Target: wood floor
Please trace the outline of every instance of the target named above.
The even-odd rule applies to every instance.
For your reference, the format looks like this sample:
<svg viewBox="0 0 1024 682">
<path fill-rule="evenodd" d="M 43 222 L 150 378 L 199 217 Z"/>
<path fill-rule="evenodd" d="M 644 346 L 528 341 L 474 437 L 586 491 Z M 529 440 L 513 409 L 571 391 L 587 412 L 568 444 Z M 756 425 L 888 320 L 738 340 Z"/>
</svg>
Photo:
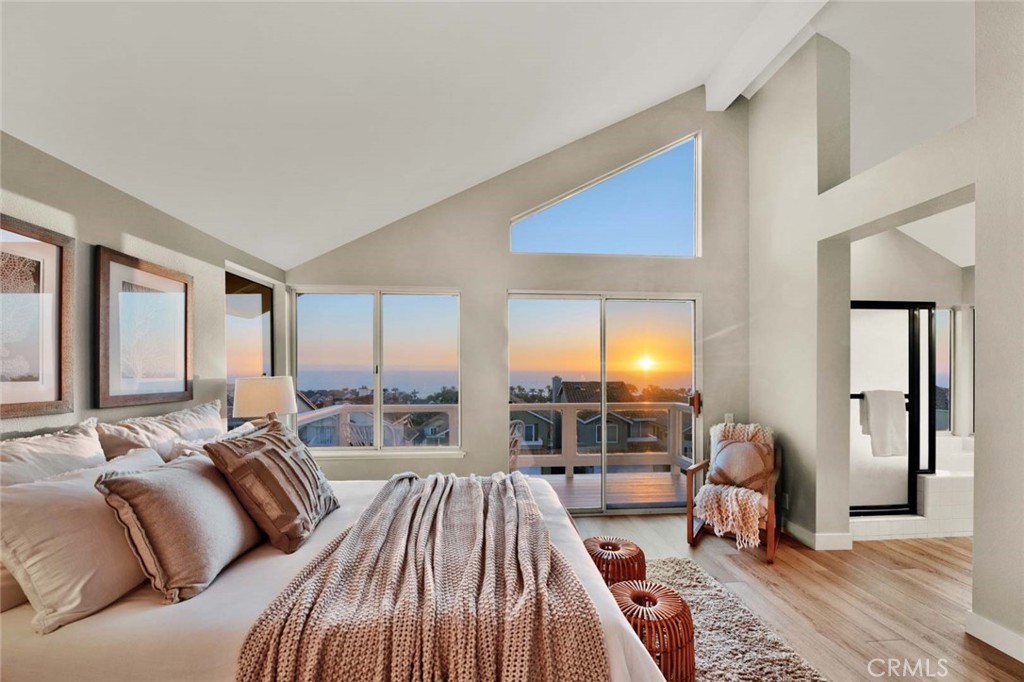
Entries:
<svg viewBox="0 0 1024 682">
<path fill-rule="evenodd" d="M 607 476 L 607 500 L 609 508 L 668 506 L 684 506 L 686 501 L 686 475 L 673 476 L 670 472 L 620 472 L 610 471 Z M 600 508 L 601 474 L 576 474 L 570 479 L 561 474 L 530 475 L 535 478 L 542 478 L 550 483 L 564 506 L 571 509 Z"/>
<path fill-rule="evenodd" d="M 641 545 L 649 559 L 684 555 L 693 559 L 734 593 L 826 677 L 836 681 L 877 679 L 1021 682 L 1024 678 L 1024 664 L 965 634 L 966 614 L 971 604 L 971 538 L 926 539 L 856 542 L 852 551 L 815 552 L 784 536 L 774 565 L 765 564 L 763 549 L 738 552 L 729 540 L 706 535 L 693 550 L 686 545 L 682 515 L 651 516 L 580 517 L 575 520 L 582 536 L 609 534 L 625 536 Z M 930 662 L 931 677 L 924 674 L 874 677 L 867 671 L 870 660 L 880 658 Z M 944 659 L 948 674 L 940 677 L 939 659 Z"/>
</svg>

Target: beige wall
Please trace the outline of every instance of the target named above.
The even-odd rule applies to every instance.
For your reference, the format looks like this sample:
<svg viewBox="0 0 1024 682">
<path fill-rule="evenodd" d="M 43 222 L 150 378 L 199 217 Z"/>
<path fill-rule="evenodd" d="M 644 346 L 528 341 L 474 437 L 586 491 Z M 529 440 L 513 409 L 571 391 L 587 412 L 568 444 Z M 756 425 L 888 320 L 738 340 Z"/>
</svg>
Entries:
<svg viewBox="0 0 1024 682">
<path fill-rule="evenodd" d="M 1024 661 L 1024 506 L 1024 374 L 1024 150 L 1024 3 L 980 2 L 976 4 L 977 83 L 979 145 L 976 210 L 977 404 L 976 414 L 974 559 L 972 613 L 967 630 Z"/>
<path fill-rule="evenodd" d="M 851 294 L 853 299 L 872 300 L 932 301 L 942 308 L 972 302 L 965 300 L 965 270 L 898 230 L 890 230 L 871 237 L 851 243 Z"/>
<path fill-rule="evenodd" d="M 188 403 L 173 403 L 131 408 L 95 409 L 93 370 L 95 348 L 93 327 L 94 305 L 93 272 L 95 245 L 103 245 L 194 276 L 194 403 L 224 397 L 226 368 L 224 330 L 225 303 L 223 273 L 227 260 L 283 282 L 283 271 L 223 243 L 86 174 L 10 136 L 3 133 L 0 179 L 3 195 L 3 213 L 77 238 L 74 311 L 75 413 L 3 420 L 2 433 L 8 435 L 49 430 L 95 416 L 102 421 L 113 421 L 127 416 L 162 413 L 183 407 Z M 284 338 L 279 335 L 277 345 L 283 359 Z M 283 285 L 278 298 L 284 303 Z"/>
<path fill-rule="evenodd" d="M 507 468 L 508 380 L 507 291 L 514 290 L 687 293 L 703 294 L 705 423 L 714 423 L 731 411 L 741 420 L 747 417 L 747 256 L 747 108 L 741 101 L 724 113 L 705 113 L 703 88 L 682 95 L 521 166 L 287 272 L 289 285 L 327 284 L 346 285 L 456 287 L 461 291 L 462 431 L 465 459 L 366 459 L 323 462 L 332 478 L 380 478 L 404 469 L 486 473 Z M 698 130 L 702 133 L 703 258 L 693 259 L 514 254 L 509 249 L 510 218 Z"/>
<path fill-rule="evenodd" d="M 839 467 L 823 467 L 821 459 L 848 457 L 848 453 L 834 447 L 842 435 L 844 419 L 835 424 L 840 433 L 819 429 L 818 423 L 841 411 L 837 404 L 825 405 L 818 398 L 833 378 L 834 352 L 842 353 L 845 346 L 819 343 L 819 311 L 824 325 L 838 325 L 837 337 L 848 323 L 849 278 L 840 274 L 849 271 L 849 246 L 845 242 L 820 243 L 815 201 L 820 191 L 842 180 L 844 173 L 839 164 L 850 157 L 843 152 L 842 127 L 827 119 L 819 128 L 819 82 L 827 83 L 822 92 L 834 92 L 842 86 L 825 77 L 833 66 L 841 77 L 849 72 L 834 43 L 815 35 L 750 101 L 750 417 L 776 429 L 785 452 L 784 489 L 789 501 L 787 520 L 796 531 L 847 533 L 849 524 L 834 518 L 832 526 L 818 523 L 819 474 L 829 474 L 821 480 L 838 509 L 848 508 L 848 475 Z M 838 158 L 822 155 L 822 173 L 819 177 L 819 149 L 832 149 Z M 846 321 L 833 310 L 835 298 Z M 828 274 L 837 276 L 819 279 L 819 267 Z"/>
</svg>

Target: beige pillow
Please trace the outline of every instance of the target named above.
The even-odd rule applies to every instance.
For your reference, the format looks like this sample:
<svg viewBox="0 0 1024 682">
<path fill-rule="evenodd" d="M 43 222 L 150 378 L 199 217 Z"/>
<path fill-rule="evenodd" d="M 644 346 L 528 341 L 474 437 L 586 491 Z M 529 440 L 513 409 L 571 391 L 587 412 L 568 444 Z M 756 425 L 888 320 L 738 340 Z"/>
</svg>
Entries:
<svg viewBox="0 0 1024 682">
<path fill-rule="evenodd" d="M 242 504 L 263 531 L 268 535 L 273 546 L 287 553 L 295 551 L 310 535 L 321 520 L 338 507 L 338 502 L 330 485 L 306 447 L 294 432 L 287 429 L 275 419 L 267 427 L 251 437 L 244 437 L 207 444 L 205 448 L 216 465 L 225 475 Z"/>
<path fill-rule="evenodd" d="M 106 462 L 96 429 L 97 420 L 93 418 L 65 430 L 43 435 L 0 441 L 0 485 L 5 486 L 37 481 L 72 471 L 99 466 Z M 0 565 L 0 612 L 16 607 L 29 601 L 26 595 L 5 565 Z"/>
<path fill-rule="evenodd" d="M 50 434 L 0 441 L 0 485 L 7 486 L 40 480 L 74 470 L 98 466 L 107 461 L 97 434 L 97 419 L 90 419 L 68 429 Z"/>
<path fill-rule="evenodd" d="M 743 441 L 719 441 L 714 444 L 710 470 L 707 477 L 708 483 L 734 486 L 747 488 L 767 494 L 767 488 L 774 465 L 773 447 L 767 444 Z"/>
<path fill-rule="evenodd" d="M 196 455 L 177 459 L 166 465 L 137 472 L 111 472 L 100 477 L 95 483 L 125 529 L 131 546 L 143 571 L 168 604 L 191 598 L 205 590 L 228 563 L 260 542 L 260 533 L 231 491 L 223 477 L 206 455 Z"/>
<path fill-rule="evenodd" d="M 195 440 L 212 438 L 225 433 L 226 429 L 220 414 L 220 400 L 207 403 L 159 416 L 127 419 L 113 424 L 100 423 L 97 427 L 101 444 L 107 459 L 118 457 L 135 448 L 146 447 L 156 450 L 165 461 L 169 461 L 175 439 Z"/>
<path fill-rule="evenodd" d="M 185 456 L 197 454 L 205 454 L 203 446 L 216 441 L 232 439 L 254 433 L 257 429 L 255 425 L 251 422 L 247 422 L 223 434 L 209 438 L 190 440 L 176 438 L 173 443 L 171 450 L 167 459 L 171 461 L 181 456 Z"/>
<path fill-rule="evenodd" d="M 15 578 L 5 566 L 0 566 L 0 612 L 5 611 L 25 603 L 29 600 Z"/>
<path fill-rule="evenodd" d="M 32 623 L 37 632 L 46 633 L 98 611 L 133 589 L 145 579 L 125 538 L 123 529 L 94 487 L 96 477 L 106 472 L 162 465 L 161 457 L 152 450 L 142 449 L 96 468 L 72 472 L 45 480 L 6 487 L 0 497 L 0 510 L 3 520 L 0 530 L 0 556 L 26 594 L 36 613 Z"/>
</svg>

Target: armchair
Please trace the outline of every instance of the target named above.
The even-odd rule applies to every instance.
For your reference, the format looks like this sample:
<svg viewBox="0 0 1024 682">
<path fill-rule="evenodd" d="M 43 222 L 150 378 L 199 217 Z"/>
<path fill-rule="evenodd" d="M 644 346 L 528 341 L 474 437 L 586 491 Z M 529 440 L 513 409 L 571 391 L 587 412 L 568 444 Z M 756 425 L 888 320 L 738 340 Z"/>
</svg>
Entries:
<svg viewBox="0 0 1024 682">
<path fill-rule="evenodd" d="M 759 527 L 765 531 L 766 556 L 768 564 L 773 563 L 781 532 L 781 525 L 776 505 L 776 492 L 782 464 L 782 449 L 777 443 L 773 443 L 773 468 L 761 493 L 763 497 L 762 503 L 763 507 L 759 521 Z M 688 467 L 686 471 L 686 482 L 688 499 L 687 512 L 687 541 L 689 545 L 694 546 L 705 529 L 710 524 L 695 514 L 693 501 L 698 489 L 698 475 L 702 473 L 706 475 L 713 462 L 717 442 L 715 428 L 712 432 L 712 458 Z M 742 440 L 752 440 L 747 438 Z"/>
</svg>

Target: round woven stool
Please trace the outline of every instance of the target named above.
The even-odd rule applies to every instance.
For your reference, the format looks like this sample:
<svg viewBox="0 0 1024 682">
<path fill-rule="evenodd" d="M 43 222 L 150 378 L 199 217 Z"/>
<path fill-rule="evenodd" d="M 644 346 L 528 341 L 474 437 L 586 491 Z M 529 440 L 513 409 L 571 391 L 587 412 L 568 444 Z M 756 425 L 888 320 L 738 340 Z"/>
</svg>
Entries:
<svg viewBox="0 0 1024 682">
<path fill-rule="evenodd" d="M 644 580 L 646 576 L 646 564 L 645 555 L 638 545 L 627 539 L 618 537 L 598 536 L 585 539 L 584 544 L 586 548 L 608 586 L 621 581 L 632 580 Z"/>
<path fill-rule="evenodd" d="M 694 682 L 695 676 L 694 631 L 691 612 L 687 604 L 676 591 L 666 586 L 647 581 L 625 581 L 611 586 L 610 590 L 620 609 L 651 655 L 668 682 Z"/>
</svg>

